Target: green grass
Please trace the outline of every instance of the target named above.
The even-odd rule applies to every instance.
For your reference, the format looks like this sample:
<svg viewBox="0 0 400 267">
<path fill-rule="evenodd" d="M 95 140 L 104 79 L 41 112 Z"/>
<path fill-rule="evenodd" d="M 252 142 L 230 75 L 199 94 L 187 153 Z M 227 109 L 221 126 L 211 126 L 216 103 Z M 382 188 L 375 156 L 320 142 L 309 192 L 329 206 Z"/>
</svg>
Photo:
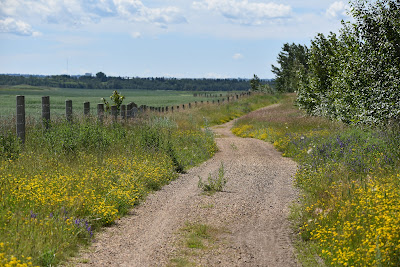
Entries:
<svg viewBox="0 0 400 267">
<path fill-rule="evenodd" d="M 206 251 L 211 249 L 215 247 L 215 243 L 219 238 L 222 233 L 226 232 L 226 230 L 213 227 L 207 224 L 197 223 L 185 222 L 185 226 L 179 230 L 180 238 L 177 251 L 175 257 L 170 260 L 169 266 L 196 266 L 195 262 L 197 257 L 204 254 Z"/>
<path fill-rule="evenodd" d="M 197 125 L 206 128 L 210 126 L 219 125 L 225 123 L 255 110 L 278 102 L 282 100 L 283 96 L 279 95 L 255 94 L 254 93 L 249 97 L 245 97 L 237 101 L 226 102 L 220 105 L 214 104 L 210 104 L 198 105 L 197 107 L 193 107 L 193 111 L 187 110 L 183 112 L 176 112 L 165 115 L 178 122 L 179 125 L 184 127 L 188 124 Z"/>
<path fill-rule="evenodd" d="M 243 117 L 237 122 L 233 131 L 238 136 L 256 138 L 273 143 L 276 148 L 281 151 L 284 156 L 291 157 L 298 162 L 299 168 L 295 176 L 295 184 L 301 189 L 300 206 L 292 210 L 292 219 L 299 238 L 296 244 L 300 260 L 307 266 L 314 266 L 324 264 L 335 266 L 398 266 L 400 262 L 400 184 L 400 139 L 398 127 L 381 129 L 342 124 L 318 117 L 311 117 L 298 110 L 293 104 L 294 95 L 290 95 L 280 106 L 268 110 L 268 113 Z"/>
<path fill-rule="evenodd" d="M 102 103 L 101 98 L 108 100 L 112 93 L 112 90 L 94 89 L 78 89 L 58 88 L 24 86 L 0 87 L 0 117 L 15 115 L 16 95 L 25 95 L 26 111 L 27 116 L 39 117 L 41 114 L 41 96 L 50 96 L 51 112 L 52 115 L 61 115 L 65 114 L 65 100 L 72 100 L 73 104 L 73 112 L 79 114 L 83 114 L 83 103 L 87 101 L 91 103 L 91 113 L 96 115 L 96 107 L 98 103 Z M 117 90 L 125 96 L 124 105 L 130 102 L 134 102 L 139 105 L 145 105 L 158 107 L 185 104 L 197 101 L 210 101 L 217 98 L 195 97 L 192 94 L 200 92 L 186 91 L 165 91 L 157 90 L 153 91 L 147 90 Z M 206 93 L 217 94 L 218 99 L 226 98 L 227 92 L 208 92 Z M 223 93 L 223 98 L 219 97 Z"/>
<path fill-rule="evenodd" d="M 186 226 L 181 230 L 185 232 L 185 239 L 186 247 L 189 248 L 200 249 L 204 249 L 206 246 L 203 241 L 210 240 L 211 236 L 211 230 L 212 230 L 210 226 L 203 224 L 192 224 L 186 223 Z"/>
</svg>

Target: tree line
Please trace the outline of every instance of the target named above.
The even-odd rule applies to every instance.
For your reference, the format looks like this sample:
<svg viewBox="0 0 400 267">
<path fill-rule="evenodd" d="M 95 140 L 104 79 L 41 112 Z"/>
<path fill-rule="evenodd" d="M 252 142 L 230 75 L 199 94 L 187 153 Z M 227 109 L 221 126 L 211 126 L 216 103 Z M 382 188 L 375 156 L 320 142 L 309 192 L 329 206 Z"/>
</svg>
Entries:
<svg viewBox="0 0 400 267">
<path fill-rule="evenodd" d="M 66 75 L 56 75 L 39 77 L 33 76 L 0 75 L 0 85 L 6 85 L 10 86 L 15 85 L 21 85 L 42 86 L 64 88 L 99 89 L 131 89 L 154 90 L 167 90 L 190 91 L 246 91 L 250 89 L 250 85 L 249 80 L 245 79 L 193 79 L 187 78 L 183 79 L 158 77 L 156 78 L 151 77 L 149 78 L 128 78 L 108 76 L 102 72 L 98 72 L 95 76 L 83 76 L 77 77 Z M 266 83 L 274 83 L 271 81 L 266 81 Z"/>
<path fill-rule="evenodd" d="M 297 92 L 297 104 L 311 114 L 321 115 L 342 121 L 347 123 L 383 125 L 400 122 L 400 2 L 396 0 L 352 0 L 349 13 L 353 18 L 353 22 L 342 22 L 342 26 L 338 34 L 332 32 L 326 36 L 321 33 L 313 38 L 309 47 L 298 44 L 285 44 L 277 59 L 279 66 L 272 66 L 272 70 L 276 76 L 276 87 L 278 91 Z"/>
</svg>

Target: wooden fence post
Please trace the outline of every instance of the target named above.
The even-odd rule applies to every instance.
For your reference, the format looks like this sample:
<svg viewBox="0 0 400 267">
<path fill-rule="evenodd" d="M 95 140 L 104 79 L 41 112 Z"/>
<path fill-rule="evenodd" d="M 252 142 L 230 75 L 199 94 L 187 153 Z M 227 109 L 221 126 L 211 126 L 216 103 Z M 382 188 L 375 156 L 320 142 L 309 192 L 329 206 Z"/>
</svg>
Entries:
<svg viewBox="0 0 400 267">
<path fill-rule="evenodd" d="M 50 121 L 50 97 L 48 96 L 43 96 L 42 99 L 42 122 L 43 126 L 45 129 L 49 129 Z"/>
<path fill-rule="evenodd" d="M 138 112 L 138 108 L 134 106 L 133 107 L 131 111 L 131 118 L 135 118 L 137 116 Z"/>
<path fill-rule="evenodd" d="M 127 119 L 131 119 L 132 117 L 132 112 L 133 104 L 131 101 L 127 106 Z"/>
<path fill-rule="evenodd" d="M 18 95 L 20 96 L 16 96 L 16 117 L 17 115 L 16 122 L 16 128 L 17 136 L 21 141 L 23 145 L 25 142 L 25 101 L 24 96 Z"/>
<path fill-rule="evenodd" d="M 111 108 L 112 121 L 115 122 L 117 122 L 118 116 L 118 110 L 116 105 L 112 105 Z"/>
<path fill-rule="evenodd" d="M 72 100 L 67 100 L 65 101 L 66 107 L 66 117 L 67 121 L 71 122 L 72 120 Z"/>
<path fill-rule="evenodd" d="M 86 117 L 90 116 L 90 102 L 84 102 L 84 114 Z"/>
<path fill-rule="evenodd" d="M 104 116 L 104 104 L 102 103 L 98 104 L 97 105 L 97 112 L 98 120 L 101 124 L 103 122 Z"/>
<path fill-rule="evenodd" d="M 121 116 L 122 120 L 125 120 L 126 118 L 126 105 L 121 105 Z"/>
</svg>

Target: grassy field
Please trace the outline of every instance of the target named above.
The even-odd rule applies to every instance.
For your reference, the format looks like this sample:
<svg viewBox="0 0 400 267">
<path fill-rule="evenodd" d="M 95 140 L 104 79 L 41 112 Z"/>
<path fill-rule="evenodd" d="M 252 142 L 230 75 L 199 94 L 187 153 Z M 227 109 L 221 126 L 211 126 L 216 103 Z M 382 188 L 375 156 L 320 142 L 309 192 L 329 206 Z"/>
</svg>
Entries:
<svg viewBox="0 0 400 267">
<path fill-rule="evenodd" d="M 49 130 L 44 130 L 41 124 L 28 124 L 25 147 L 21 147 L 13 133 L 0 134 L 0 266 L 33 266 L 54 266 L 73 255 L 82 244 L 89 244 L 98 229 L 111 224 L 135 205 L 144 199 L 149 192 L 156 190 L 177 177 L 179 173 L 199 164 L 212 156 L 217 149 L 212 132 L 208 130 L 207 125 L 222 123 L 258 108 L 277 102 L 281 96 L 256 95 L 223 105 L 207 105 L 179 112 L 164 114 L 150 113 L 124 124 L 113 123 L 107 119 L 102 125 L 95 121 L 77 118 L 72 124 L 62 120 L 53 121 Z"/>
<path fill-rule="evenodd" d="M 400 266 L 400 133 L 398 128 L 379 129 L 346 125 L 318 117 L 307 116 L 293 105 L 294 94 L 279 106 L 270 110 L 262 116 L 252 116 L 239 119 L 233 131 L 237 136 L 257 138 L 271 143 L 286 156 L 294 158 L 300 166 L 295 176 L 295 183 L 301 190 L 301 204 L 293 208 L 292 216 L 295 230 L 299 235 L 298 246 L 300 259 L 305 266 Z M 327 265 L 321 265 L 322 260 Z"/>
<path fill-rule="evenodd" d="M 39 117 L 41 113 L 41 96 L 50 96 L 51 112 L 52 115 L 60 115 L 65 114 L 65 100 L 72 100 L 73 104 L 73 111 L 77 113 L 83 113 L 83 103 L 87 101 L 91 103 L 91 113 L 95 114 L 96 104 L 101 103 L 101 98 L 105 98 L 108 102 L 113 90 L 91 89 L 75 89 L 53 88 L 26 86 L 13 86 L 9 87 L 0 87 L 0 117 L 7 117 L 15 114 L 16 95 L 25 95 L 26 111 L 27 116 Z M 196 101 L 205 101 L 214 99 L 215 98 L 198 97 L 194 97 L 192 91 L 161 91 L 139 90 L 118 90 L 121 94 L 125 96 L 124 105 L 130 102 L 134 102 L 139 105 L 145 105 L 158 107 L 161 106 L 167 106 L 183 104 Z M 206 92 L 213 94 L 226 96 L 227 92 Z"/>
</svg>

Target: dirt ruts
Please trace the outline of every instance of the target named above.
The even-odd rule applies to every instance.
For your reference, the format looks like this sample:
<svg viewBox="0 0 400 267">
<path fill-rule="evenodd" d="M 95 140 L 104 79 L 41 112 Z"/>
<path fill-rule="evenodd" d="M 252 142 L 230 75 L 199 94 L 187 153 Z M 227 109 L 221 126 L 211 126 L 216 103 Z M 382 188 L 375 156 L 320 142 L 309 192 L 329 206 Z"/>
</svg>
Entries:
<svg viewBox="0 0 400 267">
<path fill-rule="evenodd" d="M 144 203 L 133 209 L 129 215 L 119 220 L 112 226 L 97 235 L 92 246 L 69 264 L 75 266 L 167 266 L 172 258 L 178 256 L 181 250 L 179 230 L 188 222 L 205 224 L 221 230 L 214 245 L 193 255 L 189 255 L 189 260 L 200 266 L 298 266 L 291 241 L 292 236 L 287 218 L 289 211 L 288 207 L 297 195 L 292 183 L 292 177 L 295 173 L 297 166 L 292 160 L 281 156 L 271 144 L 254 139 L 236 137 L 230 131 L 233 121 L 213 128 L 219 150 L 213 158 L 197 167 L 193 168 L 165 187 L 149 196 Z M 204 195 L 198 187 L 199 176 L 205 180 L 210 173 L 216 175 L 220 166 L 223 161 L 228 182 L 223 191 L 210 196 Z M 267 107 L 254 112 L 267 112 Z"/>
</svg>

